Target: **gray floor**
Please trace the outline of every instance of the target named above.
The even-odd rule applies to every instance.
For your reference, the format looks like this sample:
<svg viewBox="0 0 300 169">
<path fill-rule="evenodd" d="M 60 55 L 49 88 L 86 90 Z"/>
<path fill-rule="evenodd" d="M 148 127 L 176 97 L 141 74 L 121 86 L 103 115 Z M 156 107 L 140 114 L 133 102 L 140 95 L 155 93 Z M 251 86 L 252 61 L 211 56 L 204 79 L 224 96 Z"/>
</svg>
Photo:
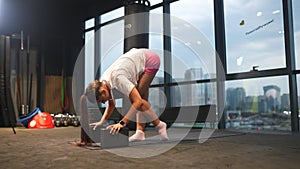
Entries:
<svg viewBox="0 0 300 169">
<path fill-rule="evenodd" d="M 195 168 L 199 169 L 230 168 L 259 168 L 273 169 L 278 168 L 299 168 L 300 164 L 300 134 L 290 133 L 272 133 L 274 134 L 211 130 L 200 130 L 194 129 L 187 134 L 185 129 L 179 129 L 169 130 L 170 141 L 160 141 L 155 135 L 155 131 L 150 129 L 146 132 L 147 140 L 143 142 L 130 143 L 130 147 L 107 149 L 103 149 L 97 145 L 86 147 L 75 147 L 71 143 L 80 140 L 80 127 L 65 127 L 50 129 L 27 129 L 22 127 L 18 127 L 14 135 L 11 128 L 0 128 L 0 169 L 12 168 L 16 169 L 31 168 L 53 168 L 57 169 L 68 168 L 98 168 L 96 169 L 107 168 L 130 169 L 135 168 L 139 169 L 150 168 L 179 168 L 188 169 Z"/>
</svg>

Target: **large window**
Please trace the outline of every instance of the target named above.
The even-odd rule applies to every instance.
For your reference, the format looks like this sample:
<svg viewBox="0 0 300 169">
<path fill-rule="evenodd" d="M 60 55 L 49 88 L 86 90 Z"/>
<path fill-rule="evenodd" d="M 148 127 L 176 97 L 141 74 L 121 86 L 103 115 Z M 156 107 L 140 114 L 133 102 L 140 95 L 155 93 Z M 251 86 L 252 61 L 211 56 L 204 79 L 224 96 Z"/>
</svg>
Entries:
<svg viewBox="0 0 300 169">
<path fill-rule="evenodd" d="M 299 0 L 294 0 L 292 1 L 293 3 L 293 15 L 294 27 L 294 31 L 295 47 L 296 64 L 297 69 L 300 69 L 300 17 L 299 19 L 300 13 L 300 4 Z"/>
<path fill-rule="evenodd" d="M 274 131 L 291 131 L 291 116 L 288 78 L 288 74 L 282 76 L 280 69 L 286 69 L 285 42 L 283 8 L 282 0 L 224 0 L 225 37 L 227 77 L 228 81 L 225 82 L 226 102 L 225 116 L 227 128 L 249 129 Z M 149 35 L 149 48 L 153 50 L 159 54 L 161 61 L 160 69 L 152 83 L 149 94 L 149 99 L 154 109 L 159 110 L 163 109 L 168 99 L 169 106 L 188 106 L 210 104 L 217 104 L 216 88 L 216 67 L 214 14 L 222 11 L 214 11 L 214 0 L 203 0 L 199 1 L 189 0 L 168 1 L 158 0 L 150 0 L 152 10 L 150 12 Z M 123 53 L 124 29 L 124 22 L 121 18 L 124 14 L 124 8 L 120 8 L 111 12 L 101 15 L 99 25 L 94 25 L 96 20 L 87 20 L 85 38 L 93 36 L 92 27 L 100 27 L 99 39 L 95 39 L 99 49 L 99 53 L 92 53 L 96 51 L 93 46 L 86 48 L 89 56 L 100 55 L 101 69 L 100 74 Z M 300 21 L 298 17 L 300 8 L 300 1 L 292 0 L 293 4 L 294 33 L 296 62 L 296 68 L 300 70 Z M 163 19 L 163 15 L 168 16 L 168 14 L 163 14 L 163 8 L 170 9 L 170 17 Z M 170 71 L 171 79 L 164 79 L 165 71 Z M 255 66 L 259 71 L 254 73 L 249 73 Z M 164 89 L 169 90 L 170 86 L 170 96 L 165 95 Z M 297 75 L 297 84 L 300 84 L 300 75 Z M 164 80 L 171 81 L 163 86 Z M 163 24 L 168 24 L 170 18 L 170 27 Z M 85 65 L 91 65 L 87 61 Z M 272 71 L 261 71 L 276 69 Z M 167 32 L 172 34 L 163 34 Z M 87 69 L 95 69 L 90 67 Z"/>
<path fill-rule="evenodd" d="M 227 81 L 225 87 L 226 85 L 226 110 L 225 114 L 226 120 L 226 128 L 234 128 L 252 130 L 279 131 L 291 130 L 290 109 L 289 102 L 288 76 L 280 76 L 278 77 L 267 77 L 254 79 L 244 80 Z"/>
<path fill-rule="evenodd" d="M 257 70 L 262 70 L 280 68 L 286 67 L 285 61 L 284 38 L 283 19 L 282 0 L 224 0 L 225 19 L 225 23 L 227 59 L 227 69 L 228 73 L 249 72 L 255 66 L 259 66 Z"/>
</svg>

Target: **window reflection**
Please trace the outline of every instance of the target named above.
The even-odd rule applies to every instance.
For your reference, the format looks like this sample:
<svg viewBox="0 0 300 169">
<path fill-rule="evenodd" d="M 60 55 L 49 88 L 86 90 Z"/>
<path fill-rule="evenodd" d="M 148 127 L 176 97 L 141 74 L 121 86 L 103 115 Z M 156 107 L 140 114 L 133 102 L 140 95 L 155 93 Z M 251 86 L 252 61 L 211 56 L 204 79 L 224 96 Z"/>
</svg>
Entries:
<svg viewBox="0 0 300 169">
<path fill-rule="evenodd" d="M 285 66 L 284 36 L 283 27 L 282 1 L 280 0 L 238 0 L 224 0 L 225 24 L 227 60 L 227 69 L 228 73 L 249 72 L 253 66 L 259 66 L 257 70 L 262 70 L 278 68 L 284 68 Z"/>
<path fill-rule="evenodd" d="M 289 99 L 288 78 L 287 76 L 281 76 L 279 77 L 268 77 L 253 79 L 245 80 L 227 81 L 225 85 L 226 91 L 226 109 L 225 113 L 226 121 L 226 127 L 231 128 L 251 130 L 280 131 L 287 131 L 291 130 L 290 117 L 290 103 Z"/>
</svg>

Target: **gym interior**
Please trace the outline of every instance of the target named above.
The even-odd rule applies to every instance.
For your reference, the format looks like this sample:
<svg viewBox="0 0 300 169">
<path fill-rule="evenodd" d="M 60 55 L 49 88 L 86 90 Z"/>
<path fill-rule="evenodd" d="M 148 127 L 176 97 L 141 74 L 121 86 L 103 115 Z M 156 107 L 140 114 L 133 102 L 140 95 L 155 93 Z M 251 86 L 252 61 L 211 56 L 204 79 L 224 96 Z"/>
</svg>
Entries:
<svg viewBox="0 0 300 169">
<path fill-rule="evenodd" d="M 84 0 L 80 1 L 62 0 L 0 0 L 0 126 L 0 168 L 165 168 L 299 168 L 300 143 L 299 124 L 300 110 L 300 2 L 296 0 L 134 0 Z M 161 62 L 160 67 L 149 89 L 149 102 L 161 120 L 167 122 L 170 140 L 166 141 L 158 140 L 152 123 L 146 124 L 146 141 L 129 143 L 127 138 L 135 131 L 135 122 L 130 123 L 125 127 L 129 129 L 124 138 L 118 134 L 114 138 L 109 135 L 104 138 L 104 128 L 93 130 L 89 124 L 100 120 L 107 104 L 89 105 L 86 113 L 82 113 L 80 107 L 80 99 L 88 83 L 101 77 L 102 73 L 119 57 L 132 48 L 149 48 L 158 54 Z M 128 98 L 116 99 L 116 110 L 108 120 L 109 124 L 117 124 L 128 110 Z M 87 143 L 81 146 L 75 145 L 79 141 Z"/>
</svg>

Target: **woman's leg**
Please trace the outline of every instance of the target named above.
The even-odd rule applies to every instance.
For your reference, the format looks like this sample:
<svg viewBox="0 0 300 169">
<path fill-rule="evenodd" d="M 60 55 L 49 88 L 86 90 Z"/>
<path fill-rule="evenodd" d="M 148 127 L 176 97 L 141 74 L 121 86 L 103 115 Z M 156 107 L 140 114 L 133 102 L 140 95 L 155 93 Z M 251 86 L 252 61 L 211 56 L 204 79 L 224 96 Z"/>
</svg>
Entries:
<svg viewBox="0 0 300 169">
<path fill-rule="evenodd" d="M 150 85 L 154 78 L 158 70 L 160 65 L 160 61 L 159 56 L 155 53 L 149 50 L 145 50 L 147 51 L 144 51 L 146 56 L 146 62 L 145 71 L 141 76 L 138 83 L 137 88 L 138 91 L 140 95 L 144 100 L 148 101 L 149 91 L 149 89 Z M 168 138 L 166 130 L 166 125 L 165 123 L 160 121 L 157 116 L 155 112 L 150 108 L 149 112 L 139 112 L 136 114 L 137 120 L 136 125 L 137 123 L 137 130 L 135 134 L 129 138 L 129 141 L 140 140 L 144 140 L 145 138 L 144 133 L 145 125 L 147 122 L 146 114 L 144 113 L 149 113 L 151 114 L 147 114 L 156 128 L 160 135 L 162 140 L 167 140 Z"/>
<path fill-rule="evenodd" d="M 144 74 L 146 73 L 142 74 L 139 81 L 137 86 L 137 90 L 138 90 L 142 98 L 148 101 L 149 92 L 149 88 L 151 83 L 155 76 L 155 74 Z M 142 114 L 144 113 L 138 112 L 137 115 L 137 130 L 145 131 L 144 130 L 145 126 L 147 122 L 146 119 L 146 117 Z"/>
<path fill-rule="evenodd" d="M 129 141 L 144 140 L 145 138 L 144 132 L 143 132 L 145 128 L 145 124 L 148 122 L 145 114 L 143 113 L 150 113 L 149 115 L 151 114 L 150 112 L 154 113 L 156 115 L 156 113 L 150 108 L 149 112 L 137 112 L 136 117 L 137 115 L 137 120 L 136 125 L 137 123 L 137 128 L 136 133 L 129 138 Z M 155 75 L 156 74 L 143 74 L 141 77 L 139 82 L 137 88 L 142 98 L 147 101 L 148 100 L 149 90 L 150 85 Z M 162 140 L 168 140 L 168 138 L 166 130 L 166 125 L 165 123 L 160 121 L 157 117 L 154 119 L 152 116 L 151 120 L 160 135 Z"/>
<path fill-rule="evenodd" d="M 144 132 L 146 123 L 147 123 L 147 119 L 143 113 L 139 111 L 136 115 L 136 133 L 129 138 L 130 143 L 132 141 L 145 140 L 145 136 Z M 149 88 L 152 81 L 155 75 L 156 74 L 145 74 L 145 73 L 141 75 L 141 76 L 137 86 L 137 91 L 138 89 L 139 93 L 144 100 L 148 101 L 149 92 Z"/>
</svg>

